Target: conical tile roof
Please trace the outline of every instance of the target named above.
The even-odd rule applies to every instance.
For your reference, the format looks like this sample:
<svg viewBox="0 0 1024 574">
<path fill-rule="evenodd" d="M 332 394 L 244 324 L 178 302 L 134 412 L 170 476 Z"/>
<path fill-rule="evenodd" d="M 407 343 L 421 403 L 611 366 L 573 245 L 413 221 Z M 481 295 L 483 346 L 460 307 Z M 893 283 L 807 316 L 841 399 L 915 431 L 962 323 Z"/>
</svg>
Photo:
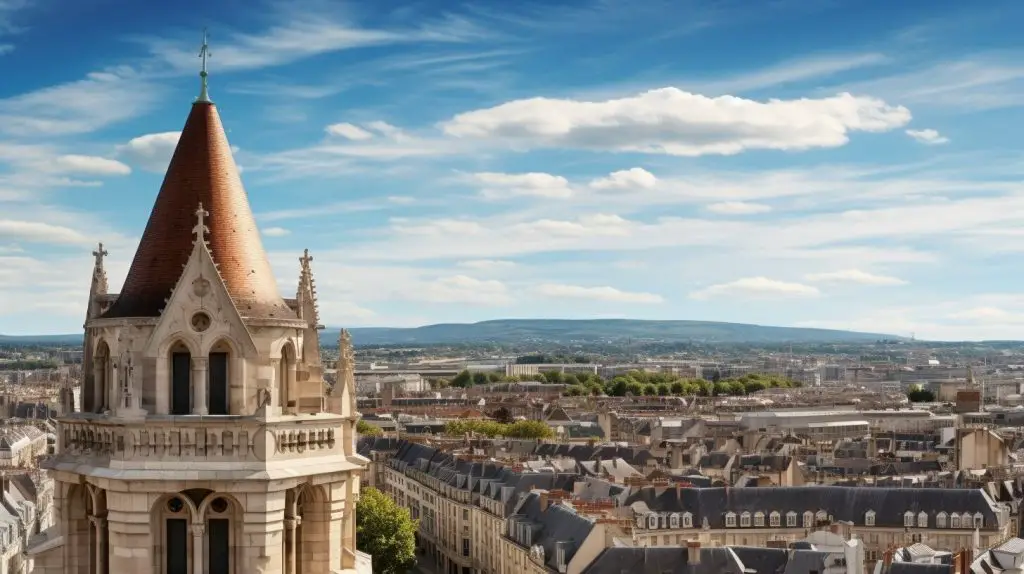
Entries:
<svg viewBox="0 0 1024 574">
<path fill-rule="evenodd" d="M 187 119 L 121 292 L 104 318 L 155 317 L 159 315 L 176 284 L 193 249 L 196 210 L 200 202 L 209 213 L 207 240 L 227 289 L 243 318 L 296 318 L 295 314 L 281 298 L 219 116 L 216 107 L 208 101 L 196 101 Z"/>
</svg>

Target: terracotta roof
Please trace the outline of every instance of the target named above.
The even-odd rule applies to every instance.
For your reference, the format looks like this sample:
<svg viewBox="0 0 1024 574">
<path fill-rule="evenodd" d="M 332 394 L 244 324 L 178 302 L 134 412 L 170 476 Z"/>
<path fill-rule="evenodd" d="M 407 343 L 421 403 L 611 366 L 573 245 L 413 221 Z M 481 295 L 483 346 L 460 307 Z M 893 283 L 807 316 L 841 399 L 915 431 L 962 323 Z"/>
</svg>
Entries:
<svg viewBox="0 0 1024 574">
<path fill-rule="evenodd" d="M 172 292 L 193 249 L 195 212 L 200 201 L 209 214 L 207 239 L 215 262 L 234 302 L 243 317 L 268 318 L 296 318 L 295 314 L 281 298 L 260 238 L 255 221 L 216 108 L 212 103 L 195 102 L 187 119 L 121 292 L 115 302 L 103 316 L 109 318 L 158 316 Z"/>
</svg>

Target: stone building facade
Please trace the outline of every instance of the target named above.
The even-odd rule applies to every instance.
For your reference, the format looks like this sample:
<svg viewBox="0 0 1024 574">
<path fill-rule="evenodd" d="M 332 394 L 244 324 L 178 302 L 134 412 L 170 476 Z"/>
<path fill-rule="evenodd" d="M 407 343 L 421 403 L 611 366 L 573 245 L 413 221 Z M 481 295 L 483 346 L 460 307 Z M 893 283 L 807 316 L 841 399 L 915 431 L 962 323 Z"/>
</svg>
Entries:
<svg viewBox="0 0 1024 574">
<path fill-rule="evenodd" d="M 85 328 L 85 372 L 80 409 L 59 419 L 57 454 L 46 464 L 56 482 L 55 503 L 59 519 L 47 549 L 34 557 L 37 571 L 49 573 L 256 574 L 320 574 L 368 571 L 369 559 L 355 550 L 355 511 L 365 459 L 355 452 L 357 414 L 353 380 L 340 381 L 328 395 L 322 376 L 316 296 L 308 251 L 300 259 L 296 298 L 281 298 L 215 105 L 207 98 L 205 70 L 202 95 L 192 106 L 120 294 L 108 293 L 102 243 L 96 251 Z"/>
</svg>

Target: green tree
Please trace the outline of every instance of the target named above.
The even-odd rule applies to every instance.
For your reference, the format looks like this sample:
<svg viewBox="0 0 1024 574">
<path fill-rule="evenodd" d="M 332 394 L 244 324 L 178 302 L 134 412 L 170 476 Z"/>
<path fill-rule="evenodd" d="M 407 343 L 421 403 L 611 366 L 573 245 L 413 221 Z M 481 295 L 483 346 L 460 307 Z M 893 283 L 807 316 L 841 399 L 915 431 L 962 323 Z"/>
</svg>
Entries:
<svg viewBox="0 0 1024 574">
<path fill-rule="evenodd" d="M 400 507 L 388 496 L 376 489 L 369 487 L 362 490 L 356 509 L 356 548 L 373 556 L 373 574 L 406 574 L 415 564 L 415 534 L 418 524 L 411 517 L 408 509 Z"/>
<path fill-rule="evenodd" d="M 359 435 L 376 437 L 383 436 L 383 431 L 381 428 L 360 419 L 357 423 L 357 432 Z"/>
<path fill-rule="evenodd" d="M 913 385 L 908 389 L 907 396 L 911 402 L 934 402 L 936 398 L 935 393 L 918 385 Z"/>
<path fill-rule="evenodd" d="M 474 385 L 485 385 L 489 383 L 489 378 L 487 372 L 478 371 L 472 375 L 472 380 Z"/>
<path fill-rule="evenodd" d="M 457 374 L 451 381 L 451 386 L 460 387 L 464 388 L 471 386 L 473 382 L 473 378 L 468 370 L 464 370 Z"/>
<path fill-rule="evenodd" d="M 497 422 L 504 424 L 509 424 L 514 422 L 514 418 L 508 408 L 502 406 L 495 410 L 491 415 L 493 419 Z"/>
</svg>

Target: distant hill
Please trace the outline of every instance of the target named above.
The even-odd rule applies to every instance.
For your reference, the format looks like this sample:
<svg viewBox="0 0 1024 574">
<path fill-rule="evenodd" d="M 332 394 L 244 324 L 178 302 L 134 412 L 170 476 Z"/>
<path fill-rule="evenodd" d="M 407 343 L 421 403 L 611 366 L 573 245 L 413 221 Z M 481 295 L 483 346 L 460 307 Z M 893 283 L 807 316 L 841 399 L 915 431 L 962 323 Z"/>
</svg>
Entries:
<svg viewBox="0 0 1024 574">
<path fill-rule="evenodd" d="M 17 345 L 30 345 L 34 344 L 53 345 L 81 345 L 83 340 L 83 334 L 34 335 L 14 336 L 4 335 L 0 334 L 0 345 L 8 344 Z"/>
<path fill-rule="evenodd" d="M 691 341 L 726 343 L 741 343 L 870 342 L 882 339 L 900 339 L 891 335 L 822 329 L 778 327 L 733 323 L 675 320 L 660 321 L 619 319 L 575 320 L 541 319 L 505 319 L 466 324 L 438 324 L 412 328 L 350 328 L 355 345 L 378 345 L 391 344 L 414 345 L 449 344 L 482 341 L 501 343 L 546 342 L 556 343 L 617 341 L 629 338 L 638 341 Z M 322 334 L 321 342 L 328 346 L 336 344 L 339 329 L 329 328 Z"/>
<path fill-rule="evenodd" d="M 808 343 L 869 342 L 881 339 L 900 339 L 891 335 L 822 329 L 763 326 L 747 324 L 681 320 L 661 321 L 618 319 L 576 320 L 542 319 L 504 319 L 467 324 L 437 324 L 411 328 L 351 328 L 351 332 L 355 345 L 426 345 L 480 342 L 509 343 L 541 342 L 559 343 L 617 341 L 628 339 L 639 341 L 695 341 L 713 343 Z M 72 345 L 81 344 L 82 334 L 63 335 L 15 336 L 0 335 L 0 344 L 35 344 Z M 321 342 L 327 346 L 336 346 L 339 328 L 328 328 L 321 334 Z"/>
</svg>

